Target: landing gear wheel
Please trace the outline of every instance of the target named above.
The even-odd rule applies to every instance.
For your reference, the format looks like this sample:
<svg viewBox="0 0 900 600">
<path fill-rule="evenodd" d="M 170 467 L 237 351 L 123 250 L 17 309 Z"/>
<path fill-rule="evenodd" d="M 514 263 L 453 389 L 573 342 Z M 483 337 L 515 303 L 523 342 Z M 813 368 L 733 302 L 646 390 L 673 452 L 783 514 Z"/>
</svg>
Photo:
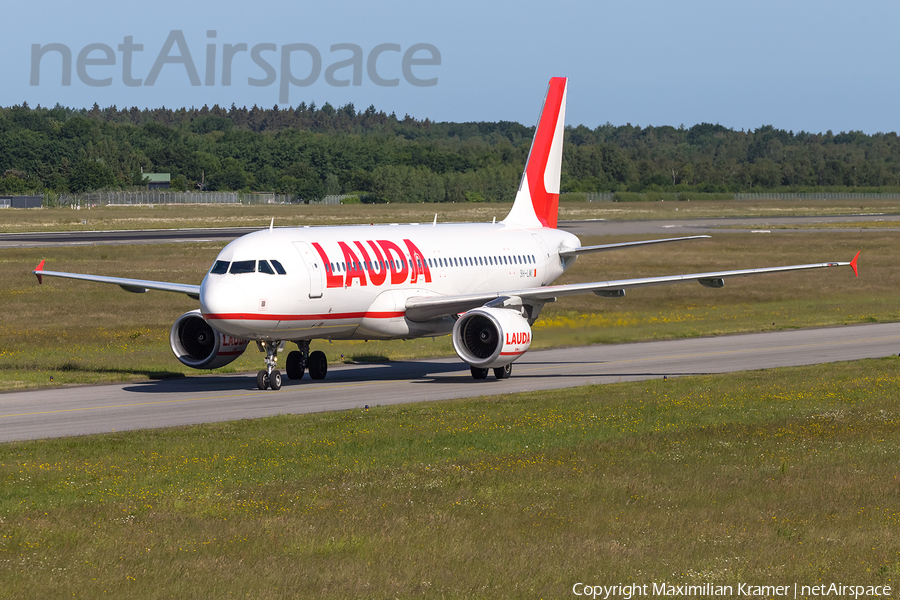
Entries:
<svg viewBox="0 0 900 600">
<path fill-rule="evenodd" d="M 473 378 L 477 380 L 482 380 L 486 379 L 489 371 L 489 369 L 485 368 L 481 368 L 470 366 L 470 370 Z"/>
<path fill-rule="evenodd" d="M 271 389 L 276 391 L 280 389 L 282 385 L 282 378 L 281 374 L 278 370 L 274 370 L 269 377 L 269 386 Z"/>
<path fill-rule="evenodd" d="M 326 377 L 328 364 L 326 355 L 321 351 L 314 351 L 309 356 L 307 363 L 308 370 L 311 378 L 315 380 L 323 379 Z"/>
<path fill-rule="evenodd" d="M 269 385 L 269 374 L 264 370 L 260 370 L 257 375 L 257 383 L 258 389 L 263 390 L 267 389 Z"/>
<path fill-rule="evenodd" d="M 508 365 L 494 369 L 494 374 L 497 380 L 507 379 L 511 376 L 512 364 L 508 364 Z"/>
<path fill-rule="evenodd" d="M 286 362 L 286 371 L 288 378 L 293 381 L 302 379 L 305 371 L 305 367 L 302 353 L 298 351 L 293 351 L 288 354 Z"/>
</svg>

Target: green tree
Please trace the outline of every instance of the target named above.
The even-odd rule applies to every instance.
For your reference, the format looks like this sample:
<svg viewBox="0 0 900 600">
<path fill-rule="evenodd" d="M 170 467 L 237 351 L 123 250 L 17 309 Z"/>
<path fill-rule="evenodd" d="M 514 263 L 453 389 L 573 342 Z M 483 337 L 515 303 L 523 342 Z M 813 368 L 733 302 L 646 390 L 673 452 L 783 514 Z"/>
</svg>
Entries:
<svg viewBox="0 0 900 600">
<path fill-rule="evenodd" d="M 102 189 L 112 186 L 116 181 L 114 173 L 108 166 L 97 160 L 83 159 L 76 164 L 72 170 L 69 187 L 71 191 L 77 193 Z"/>
</svg>

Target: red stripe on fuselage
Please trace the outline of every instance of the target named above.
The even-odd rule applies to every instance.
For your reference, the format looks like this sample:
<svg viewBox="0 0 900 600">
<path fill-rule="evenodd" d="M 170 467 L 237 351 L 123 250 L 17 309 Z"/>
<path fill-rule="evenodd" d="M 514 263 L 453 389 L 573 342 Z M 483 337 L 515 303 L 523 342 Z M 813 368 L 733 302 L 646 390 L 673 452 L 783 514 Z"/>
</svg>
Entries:
<svg viewBox="0 0 900 600">
<path fill-rule="evenodd" d="M 372 318 L 387 319 L 405 316 L 405 311 L 374 311 L 372 312 L 336 313 L 299 315 L 285 315 L 254 313 L 211 313 L 202 315 L 205 320 L 264 321 L 306 321 L 352 319 Z"/>
</svg>

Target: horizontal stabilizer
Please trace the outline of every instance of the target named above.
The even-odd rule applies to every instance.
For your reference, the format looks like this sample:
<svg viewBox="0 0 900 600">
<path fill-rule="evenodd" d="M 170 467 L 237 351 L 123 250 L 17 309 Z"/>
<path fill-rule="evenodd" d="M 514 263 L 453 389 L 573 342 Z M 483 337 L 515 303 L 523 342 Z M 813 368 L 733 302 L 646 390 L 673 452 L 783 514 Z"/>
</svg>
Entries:
<svg viewBox="0 0 900 600">
<path fill-rule="evenodd" d="M 712 236 L 706 235 L 698 235 L 685 237 L 650 240 L 646 240 L 600 245 L 561 249 L 558 254 L 562 257 L 575 256 L 578 255 L 641 246 L 698 239 L 710 238 Z"/>
</svg>

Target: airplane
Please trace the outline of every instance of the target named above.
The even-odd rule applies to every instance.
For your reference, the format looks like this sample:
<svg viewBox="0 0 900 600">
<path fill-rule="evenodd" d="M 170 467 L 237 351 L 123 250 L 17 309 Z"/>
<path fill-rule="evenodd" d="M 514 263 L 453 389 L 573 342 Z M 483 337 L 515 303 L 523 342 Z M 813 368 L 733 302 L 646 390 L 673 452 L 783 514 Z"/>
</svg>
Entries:
<svg viewBox="0 0 900 600">
<path fill-rule="evenodd" d="M 254 341 L 265 356 L 265 368 L 257 373 L 257 388 L 279 390 L 283 379 L 277 367 L 278 352 L 290 341 L 299 348 L 287 354 L 286 374 L 294 382 L 308 372 L 313 380 L 325 379 L 329 363 L 323 351 L 310 351 L 310 340 L 384 340 L 451 335 L 454 349 L 476 379 L 486 379 L 491 369 L 498 380 L 510 377 L 513 363 L 527 351 L 533 338 L 531 328 L 545 304 L 567 295 L 592 293 L 602 297 L 622 297 L 628 289 L 693 281 L 710 288 L 722 288 L 726 278 L 849 265 L 858 278 L 857 255 L 849 262 L 833 262 L 558 285 L 552 285 L 582 254 L 707 238 L 703 235 L 588 246 L 582 246 L 577 236 L 557 228 L 567 85 L 567 78 L 551 78 L 514 204 L 504 220 L 484 223 L 433 223 L 282 228 L 269 227 L 243 236 L 225 246 L 199 285 L 48 271 L 42 261 L 33 271 L 41 284 L 44 277 L 60 277 L 118 285 L 128 292 L 141 293 L 153 290 L 183 293 L 199 301 L 199 308 L 179 316 L 170 330 L 170 345 L 177 359 L 191 368 L 214 369 L 230 364 Z"/>
</svg>

